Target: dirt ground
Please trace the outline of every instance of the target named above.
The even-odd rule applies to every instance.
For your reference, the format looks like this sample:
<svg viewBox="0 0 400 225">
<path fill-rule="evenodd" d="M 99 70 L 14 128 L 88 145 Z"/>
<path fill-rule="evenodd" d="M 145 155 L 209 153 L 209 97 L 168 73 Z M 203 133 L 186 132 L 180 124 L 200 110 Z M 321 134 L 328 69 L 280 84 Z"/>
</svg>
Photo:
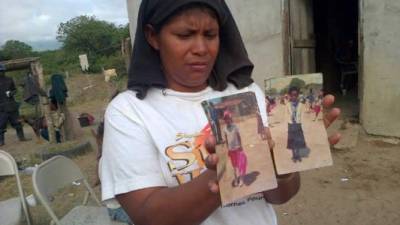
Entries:
<svg viewBox="0 0 400 225">
<path fill-rule="evenodd" d="M 399 164 L 400 154 L 400 146 L 386 143 L 361 132 L 357 146 L 347 150 L 333 150 L 332 153 L 334 162 L 334 166 L 303 172 L 301 173 L 302 181 L 302 186 L 297 196 L 286 204 L 275 207 L 280 225 L 318 225 L 322 224 L 331 225 L 388 225 L 399 224 L 400 218 L 400 168 Z M 87 86 L 87 80 L 83 77 L 72 77 L 70 85 L 77 88 L 80 92 L 71 93 L 74 105 L 70 110 L 76 113 L 87 112 L 94 114 L 98 120 L 103 111 L 110 93 L 108 85 L 101 81 L 103 77 L 99 76 L 93 79 L 94 87 L 87 91 L 83 91 L 83 87 Z M 7 146 L 1 147 L 19 159 L 27 157 L 45 144 L 38 145 L 35 139 L 29 142 L 20 143 L 16 139 L 14 131 L 9 127 L 6 137 Z M 57 200 L 56 206 L 58 215 L 63 215 L 72 204 L 81 200 L 82 194 L 75 188 L 64 191 Z M 85 155 L 73 158 L 92 184 L 95 179 L 95 151 L 91 151 Z M 14 181 L 10 178 L 0 180 L 0 201 L 17 195 Z M 35 224 L 48 224 L 49 220 L 47 215 L 41 206 L 31 207 L 32 214 Z M 339 104 L 345 111 L 343 118 L 352 117 L 354 105 L 344 100 L 341 104 L 339 98 Z M 27 175 L 22 175 L 23 186 L 28 195 L 32 193 L 31 178 Z M 94 143 L 89 127 L 84 129 L 84 139 L 88 139 Z M 25 126 L 24 128 L 28 137 L 33 138 L 32 131 Z M 336 127 L 340 127 L 340 121 Z"/>
<path fill-rule="evenodd" d="M 400 218 L 399 212 L 400 208 L 400 168 L 399 164 L 400 152 L 400 145 L 386 143 L 382 138 L 370 136 L 361 130 L 356 147 L 345 150 L 332 150 L 334 165 L 330 167 L 307 171 L 301 173 L 301 188 L 297 196 L 286 204 L 275 207 L 280 225 L 317 225 L 321 224 L 332 225 L 386 225 L 399 224 Z M 337 96 L 337 105 L 342 111 L 342 116 L 332 125 L 332 129 L 328 129 L 328 134 L 336 130 L 340 130 L 343 121 L 357 121 L 358 108 L 356 98 L 351 96 L 343 97 Z"/>
<path fill-rule="evenodd" d="M 276 207 L 280 225 L 307 224 L 350 225 L 383 225 L 398 224 L 400 220 L 400 214 L 398 213 L 400 208 L 400 169 L 398 161 L 400 157 L 400 146 L 396 146 L 382 143 L 378 141 L 371 141 L 369 137 L 362 133 L 357 147 L 346 151 L 333 151 L 334 166 L 315 170 L 307 171 L 302 173 L 302 184 L 301 189 L 297 196 L 288 203 L 284 205 Z"/>
</svg>

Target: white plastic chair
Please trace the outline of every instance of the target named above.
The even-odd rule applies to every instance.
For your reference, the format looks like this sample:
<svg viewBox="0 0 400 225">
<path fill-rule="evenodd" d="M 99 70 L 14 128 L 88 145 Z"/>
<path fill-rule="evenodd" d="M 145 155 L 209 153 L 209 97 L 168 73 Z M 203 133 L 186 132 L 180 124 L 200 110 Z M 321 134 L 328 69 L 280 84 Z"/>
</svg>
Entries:
<svg viewBox="0 0 400 225">
<path fill-rule="evenodd" d="M 56 156 L 40 164 L 33 173 L 33 187 L 37 198 L 44 207 L 50 216 L 53 222 L 57 225 L 105 225 L 112 224 L 106 208 L 101 206 L 100 202 L 79 168 L 71 159 L 63 156 Z M 61 219 L 57 217 L 50 205 L 50 202 L 56 192 L 62 188 L 72 185 L 73 182 L 79 182 L 83 184 L 88 192 L 87 192 L 93 199 L 97 205 L 97 207 L 86 206 L 88 196 L 84 197 L 83 204 L 74 208 L 70 211 Z"/>
<path fill-rule="evenodd" d="M 14 159 L 11 155 L 4 151 L 0 150 L 0 176 L 16 176 L 16 183 L 19 194 L 19 197 L 0 202 L 0 225 L 16 225 L 20 224 L 21 217 L 22 217 L 21 213 L 23 212 L 25 217 L 26 222 L 28 225 L 32 225 L 32 222 L 28 206 L 19 176 L 18 169 L 16 163 Z"/>
</svg>

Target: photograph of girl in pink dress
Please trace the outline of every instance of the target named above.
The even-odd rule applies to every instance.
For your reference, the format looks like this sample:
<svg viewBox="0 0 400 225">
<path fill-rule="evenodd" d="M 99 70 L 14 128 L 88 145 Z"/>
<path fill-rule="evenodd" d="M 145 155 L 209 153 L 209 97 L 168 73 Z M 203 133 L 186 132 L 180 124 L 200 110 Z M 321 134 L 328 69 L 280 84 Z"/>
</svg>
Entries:
<svg viewBox="0 0 400 225">
<path fill-rule="evenodd" d="M 232 117 L 232 113 L 228 110 L 224 111 L 223 119 L 226 124 L 224 131 L 225 142 L 227 146 L 229 158 L 230 158 L 232 165 L 234 169 L 234 173 L 235 177 L 232 183 L 232 186 L 237 187 L 237 186 L 241 187 L 244 183 L 244 176 L 246 175 L 247 163 L 247 158 L 242 146 L 240 132 L 238 128 L 233 121 Z"/>
<path fill-rule="evenodd" d="M 215 139 L 216 144 L 215 151 L 218 156 L 217 173 L 222 205 L 225 206 L 251 195 L 276 188 L 277 183 L 273 165 L 270 146 L 274 144 L 269 131 L 265 101 L 265 97 L 261 90 L 256 93 L 252 91 L 248 91 L 206 100 L 201 103 Z M 213 130 L 212 126 L 221 128 Z"/>
</svg>

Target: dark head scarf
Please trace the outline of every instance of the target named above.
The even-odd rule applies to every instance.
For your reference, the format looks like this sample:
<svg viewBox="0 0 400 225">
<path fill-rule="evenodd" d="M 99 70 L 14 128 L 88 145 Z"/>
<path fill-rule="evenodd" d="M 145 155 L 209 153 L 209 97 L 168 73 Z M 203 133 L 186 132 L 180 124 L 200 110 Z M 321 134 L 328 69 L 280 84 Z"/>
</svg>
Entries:
<svg viewBox="0 0 400 225">
<path fill-rule="evenodd" d="M 200 3 L 208 6 L 215 11 L 219 19 L 220 25 L 220 47 L 218 56 L 211 75 L 208 80 L 208 84 L 215 90 L 223 91 L 227 86 L 228 82 L 233 83 L 236 87 L 240 89 L 253 83 L 251 76 L 253 65 L 249 59 L 247 52 L 236 24 L 230 11 L 224 0 L 143 0 L 140 7 L 138 17 L 136 34 L 134 43 L 132 59 L 130 66 L 129 73 L 128 88 L 137 92 L 137 97 L 142 100 L 146 95 L 148 89 L 152 87 L 166 88 L 167 82 L 161 68 L 161 62 L 158 52 L 149 45 L 145 37 L 144 29 L 147 24 L 151 24 L 157 26 L 166 20 L 182 7 L 192 3 Z"/>
<path fill-rule="evenodd" d="M 61 104 L 62 105 L 64 104 L 66 99 L 68 96 L 68 90 L 64 80 L 64 77 L 60 74 L 53 74 L 51 77 L 51 82 L 52 86 L 49 92 L 50 92 L 50 98 L 53 103 Z"/>
</svg>

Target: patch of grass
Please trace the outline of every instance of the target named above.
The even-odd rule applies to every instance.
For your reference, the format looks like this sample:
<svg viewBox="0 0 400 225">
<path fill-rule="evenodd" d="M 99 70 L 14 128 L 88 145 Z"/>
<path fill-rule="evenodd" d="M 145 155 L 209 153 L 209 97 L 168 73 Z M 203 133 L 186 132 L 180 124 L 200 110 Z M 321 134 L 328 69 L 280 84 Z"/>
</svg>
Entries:
<svg viewBox="0 0 400 225">
<path fill-rule="evenodd" d="M 75 147 L 79 145 L 80 143 L 81 142 L 75 140 L 73 141 L 69 141 L 57 144 L 49 144 L 49 145 L 45 147 L 44 151 L 51 153 L 57 153 L 65 151 Z"/>
<path fill-rule="evenodd" d="M 81 141 L 69 141 L 64 143 L 56 144 L 52 144 L 48 145 L 40 151 L 41 152 L 35 155 L 43 160 L 46 160 L 53 157 L 54 156 L 59 155 L 63 155 L 69 157 L 75 157 L 79 155 L 81 155 L 87 152 L 92 150 L 90 143 L 87 141 L 79 142 Z"/>
</svg>

